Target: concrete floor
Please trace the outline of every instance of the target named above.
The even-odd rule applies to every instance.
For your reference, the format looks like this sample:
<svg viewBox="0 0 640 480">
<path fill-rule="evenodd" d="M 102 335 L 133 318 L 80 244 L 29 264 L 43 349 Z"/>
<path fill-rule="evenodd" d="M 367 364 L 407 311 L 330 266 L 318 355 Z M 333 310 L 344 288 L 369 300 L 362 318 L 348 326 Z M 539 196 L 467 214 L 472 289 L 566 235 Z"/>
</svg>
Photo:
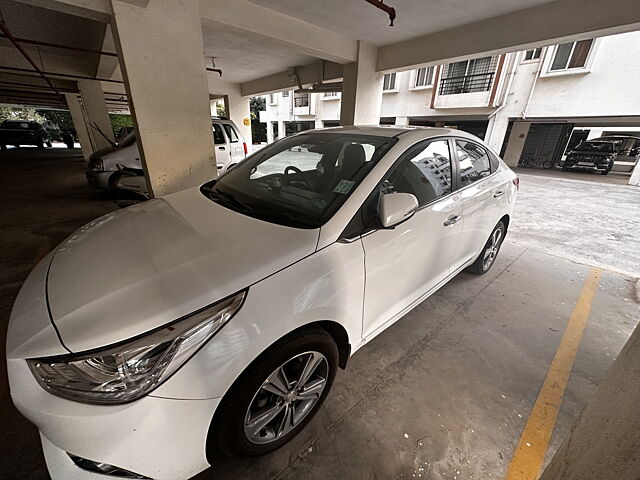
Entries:
<svg viewBox="0 0 640 480">
<path fill-rule="evenodd" d="M 518 217 L 491 272 L 481 277 L 463 273 L 353 356 L 346 371 L 341 371 L 326 403 L 306 429 L 293 441 L 270 456 L 249 460 L 226 460 L 199 475 L 197 479 L 264 478 L 368 478 L 483 479 L 502 478 L 589 269 L 589 251 L 575 253 L 580 264 L 542 250 L 549 249 L 540 239 L 527 243 L 527 237 L 537 229 L 528 226 L 530 212 L 536 212 L 545 197 L 533 177 L 523 177 Z M 82 161 L 61 150 L 54 152 L 3 152 L 0 157 L 0 266 L 0 358 L 4 361 L 4 336 L 11 305 L 24 278 L 37 260 L 80 225 L 116 207 L 109 197 L 96 192 L 84 182 Z M 640 318 L 635 291 L 635 278 L 611 271 L 604 271 L 551 442 L 550 454 L 555 451 Z M 0 407 L 3 433 L 0 437 L 0 475 L 4 478 L 48 478 L 35 428 L 19 415 L 10 402 L 4 365 L 0 370 Z M 566 195 L 554 195 L 552 208 L 564 210 L 563 198 L 574 201 L 568 192 L 577 186 L 565 181 Z M 605 232 L 616 232 L 623 228 L 621 216 L 612 213 Z M 588 222 L 580 227 L 587 238 L 603 228 Z M 545 230 L 544 215 L 537 221 L 539 230 Z M 608 242 L 614 252 L 621 244 Z"/>
</svg>

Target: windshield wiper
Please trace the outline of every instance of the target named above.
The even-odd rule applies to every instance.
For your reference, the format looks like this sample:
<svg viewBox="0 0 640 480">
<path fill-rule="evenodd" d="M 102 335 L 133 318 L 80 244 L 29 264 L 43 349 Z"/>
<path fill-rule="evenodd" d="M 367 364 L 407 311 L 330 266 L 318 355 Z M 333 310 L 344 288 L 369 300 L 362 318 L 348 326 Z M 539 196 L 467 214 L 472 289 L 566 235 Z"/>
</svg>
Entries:
<svg viewBox="0 0 640 480">
<path fill-rule="evenodd" d="M 210 187 L 207 187 L 202 190 L 210 196 L 215 196 L 220 200 L 224 199 L 229 203 L 237 206 L 246 211 L 253 211 L 253 208 L 240 200 L 236 199 L 234 195 L 228 192 L 218 189 L 214 189 Z"/>
</svg>

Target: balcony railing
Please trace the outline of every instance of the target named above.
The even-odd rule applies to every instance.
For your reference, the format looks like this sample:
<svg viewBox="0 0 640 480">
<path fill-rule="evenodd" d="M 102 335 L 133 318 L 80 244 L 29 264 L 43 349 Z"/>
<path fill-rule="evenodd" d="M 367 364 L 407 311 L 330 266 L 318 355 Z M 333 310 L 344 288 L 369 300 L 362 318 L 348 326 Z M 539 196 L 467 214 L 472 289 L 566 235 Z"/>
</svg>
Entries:
<svg viewBox="0 0 640 480">
<path fill-rule="evenodd" d="M 450 77 L 442 77 L 439 86 L 439 95 L 445 95 L 478 92 L 489 91 L 493 83 L 495 72 L 490 72 L 486 73 L 474 74 L 469 75 Z"/>
</svg>

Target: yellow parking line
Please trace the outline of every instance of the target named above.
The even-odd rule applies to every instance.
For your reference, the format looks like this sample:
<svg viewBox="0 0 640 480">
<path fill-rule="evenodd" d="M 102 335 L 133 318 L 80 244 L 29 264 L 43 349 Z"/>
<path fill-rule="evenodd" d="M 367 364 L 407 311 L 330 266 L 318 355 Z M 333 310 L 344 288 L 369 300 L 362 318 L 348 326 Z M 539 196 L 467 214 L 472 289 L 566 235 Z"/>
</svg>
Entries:
<svg viewBox="0 0 640 480">
<path fill-rule="evenodd" d="M 523 431 L 506 475 L 505 480 L 536 480 L 540 472 L 566 387 L 589 315 L 592 303 L 602 271 L 596 268 L 592 268 L 584 284 L 558 348 L 550 366 L 540 392 Z"/>
</svg>

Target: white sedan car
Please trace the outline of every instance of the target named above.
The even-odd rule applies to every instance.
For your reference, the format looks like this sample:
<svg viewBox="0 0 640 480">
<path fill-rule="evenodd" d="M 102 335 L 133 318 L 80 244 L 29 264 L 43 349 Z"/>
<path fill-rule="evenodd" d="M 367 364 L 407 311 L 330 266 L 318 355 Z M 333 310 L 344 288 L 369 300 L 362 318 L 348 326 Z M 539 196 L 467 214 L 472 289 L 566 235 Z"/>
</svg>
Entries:
<svg viewBox="0 0 640 480">
<path fill-rule="evenodd" d="M 254 154 L 218 180 L 101 217 L 73 234 L 34 269 L 21 289 L 12 312 L 7 341 L 8 370 L 12 397 L 19 411 L 39 428 L 48 468 L 54 479 L 121 477 L 169 479 L 187 478 L 212 465 L 219 455 L 251 456 L 271 452 L 292 438 L 307 424 L 329 393 L 338 368 L 347 366 L 348 357 L 465 268 L 480 274 L 491 268 L 508 228 L 519 184 L 516 175 L 479 139 L 462 131 L 433 128 L 346 127 L 304 132 L 282 140 Z"/>
</svg>

